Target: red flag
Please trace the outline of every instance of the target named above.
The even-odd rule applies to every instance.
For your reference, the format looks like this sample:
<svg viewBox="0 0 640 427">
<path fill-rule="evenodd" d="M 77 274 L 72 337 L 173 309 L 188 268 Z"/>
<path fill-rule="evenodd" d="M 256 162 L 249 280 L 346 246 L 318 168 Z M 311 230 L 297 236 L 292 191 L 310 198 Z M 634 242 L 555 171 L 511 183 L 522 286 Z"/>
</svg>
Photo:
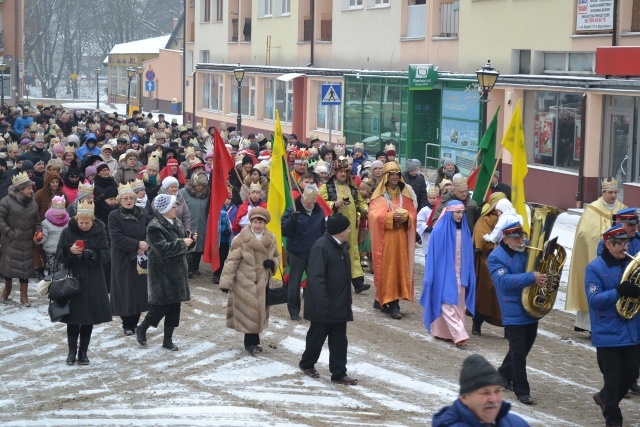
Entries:
<svg viewBox="0 0 640 427">
<path fill-rule="evenodd" d="M 469 189 L 473 191 L 475 188 L 478 175 L 479 171 L 480 171 L 480 167 L 478 165 L 469 175 L 467 181 L 467 185 Z"/>
<path fill-rule="evenodd" d="M 209 213 L 203 258 L 205 262 L 212 264 L 212 270 L 216 271 L 220 266 L 218 239 L 218 225 L 221 209 L 225 201 L 228 197 L 228 189 L 226 183 L 229 171 L 234 167 L 234 162 L 226 147 L 221 137 L 217 128 L 214 128 L 214 148 L 211 178 L 211 187 L 209 209 Z"/>
</svg>

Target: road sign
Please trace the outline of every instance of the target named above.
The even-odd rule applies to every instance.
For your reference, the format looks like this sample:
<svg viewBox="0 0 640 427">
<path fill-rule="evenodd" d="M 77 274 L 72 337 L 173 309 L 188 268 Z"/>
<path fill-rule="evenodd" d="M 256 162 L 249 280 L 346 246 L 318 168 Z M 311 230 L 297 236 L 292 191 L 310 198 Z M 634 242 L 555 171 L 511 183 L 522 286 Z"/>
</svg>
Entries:
<svg viewBox="0 0 640 427">
<path fill-rule="evenodd" d="M 336 83 L 337 84 L 322 84 L 321 89 L 322 101 L 322 105 L 341 105 L 341 85 Z"/>
<path fill-rule="evenodd" d="M 154 71 L 150 69 L 151 70 L 146 71 L 145 76 L 147 80 L 151 81 L 155 80 L 155 73 Z"/>
<path fill-rule="evenodd" d="M 145 82 L 145 90 L 149 92 L 151 92 L 155 91 L 155 81 L 154 81 L 149 80 Z"/>
</svg>

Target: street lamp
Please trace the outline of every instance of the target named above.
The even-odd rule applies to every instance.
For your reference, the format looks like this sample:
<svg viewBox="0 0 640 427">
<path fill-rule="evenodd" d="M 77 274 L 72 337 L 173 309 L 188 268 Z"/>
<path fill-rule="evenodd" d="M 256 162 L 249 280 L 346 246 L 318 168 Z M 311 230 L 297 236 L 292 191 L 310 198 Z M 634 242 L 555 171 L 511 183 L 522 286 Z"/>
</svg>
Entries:
<svg viewBox="0 0 640 427">
<path fill-rule="evenodd" d="M 99 97 L 100 96 L 99 89 L 99 81 L 98 79 L 101 72 L 100 68 L 93 69 L 96 76 L 96 110 L 99 110 L 100 108 Z"/>
<path fill-rule="evenodd" d="M 236 80 L 238 84 L 237 93 L 238 102 L 237 127 L 236 132 L 237 130 L 238 135 L 241 135 L 241 120 L 242 122 L 241 113 L 241 85 L 244 77 L 245 71 L 244 69 L 239 67 L 240 65 L 238 63 L 238 68 L 234 69 L 233 73 Z"/>
<path fill-rule="evenodd" d="M 138 91 L 138 100 L 139 110 L 141 114 L 143 110 L 143 105 L 142 98 L 143 94 L 142 85 L 143 84 L 142 77 L 144 70 L 143 66 L 141 65 L 136 68 L 136 70 L 139 78 Z"/>
<path fill-rule="evenodd" d="M 130 112 L 130 104 L 131 86 L 131 82 L 133 78 L 136 74 L 136 70 L 132 67 L 126 69 L 128 80 L 128 87 L 127 96 L 126 111 L 125 116 L 129 116 Z"/>
<path fill-rule="evenodd" d="M 487 124 L 487 110 L 488 94 L 493 88 L 500 74 L 499 71 L 492 67 L 489 59 L 488 62 L 481 68 L 476 71 L 478 83 L 482 91 L 482 97 L 481 102 L 484 103 L 483 110 L 482 133 L 484 134 Z"/>
<path fill-rule="evenodd" d="M 8 66 L 8 65 L 4 63 L 0 63 L 0 69 L 2 80 L 1 78 L 0 87 L 0 93 L 1 91 L 0 100 L 0 106 L 4 106 L 4 74 Z"/>
</svg>

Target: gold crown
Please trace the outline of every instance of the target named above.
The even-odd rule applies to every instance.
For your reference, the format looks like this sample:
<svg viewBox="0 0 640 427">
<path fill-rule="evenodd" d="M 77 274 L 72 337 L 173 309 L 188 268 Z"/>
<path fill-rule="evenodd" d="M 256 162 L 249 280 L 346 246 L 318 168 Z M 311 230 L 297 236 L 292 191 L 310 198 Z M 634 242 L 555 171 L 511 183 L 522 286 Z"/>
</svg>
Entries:
<svg viewBox="0 0 640 427">
<path fill-rule="evenodd" d="M 195 155 L 195 148 L 191 146 L 190 146 L 185 149 L 184 156 L 187 157 L 192 154 L 193 155 Z"/>
<path fill-rule="evenodd" d="M 138 191 L 145 188 L 143 180 L 139 179 L 137 179 L 132 183 L 132 187 L 134 190 L 138 189 Z"/>
<path fill-rule="evenodd" d="M 93 203 L 90 203 L 85 200 L 78 202 L 77 207 L 77 215 L 85 214 L 89 214 L 93 216 L 95 207 Z"/>
<path fill-rule="evenodd" d="M 353 149 L 355 150 L 357 149 L 361 149 L 363 152 L 365 149 L 364 143 L 360 142 L 356 142 L 358 143 L 355 143 Z"/>
<path fill-rule="evenodd" d="M 252 183 L 249 188 L 250 192 L 256 191 L 261 192 L 262 190 L 262 188 L 260 184 L 258 183 Z"/>
<path fill-rule="evenodd" d="M 612 178 L 605 178 L 602 182 L 602 191 L 611 191 L 618 190 L 618 181 L 614 178 L 610 177 Z"/>
<path fill-rule="evenodd" d="M 52 198 L 51 207 L 52 209 L 56 209 L 60 210 L 61 209 L 65 209 L 65 205 L 66 203 L 64 195 L 60 196 L 55 196 Z"/>
<path fill-rule="evenodd" d="M 187 127 L 183 125 L 179 127 L 178 130 L 179 132 L 183 132 L 188 131 Z"/>
<path fill-rule="evenodd" d="M 89 195 L 93 194 L 94 190 L 94 186 L 93 184 L 89 184 L 79 183 L 78 188 L 78 195 Z"/>
<path fill-rule="evenodd" d="M 452 179 L 453 187 L 456 189 L 462 188 L 467 186 L 467 178 L 463 176 L 464 175 L 458 173 L 454 175 Z"/>
<path fill-rule="evenodd" d="M 44 141 L 44 137 L 45 137 L 44 133 L 40 130 L 39 129 L 36 133 L 34 141 L 37 142 L 41 141 L 42 142 Z"/>
<path fill-rule="evenodd" d="M 82 121 L 80 121 L 77 123 L 77 127 L 80 128 L 86 128 L 86 122 Z"/>
<path fill-rule="evenodd" d="M 158 156 L 157 156 L 154 154 L 149 157 L 147 164 L 147 168 L 148 170 L 150 166 L 154 168 L 154 170 L 159 170 L 159 164 L 160 164 Z"/>
<path fill-rule="evenodd" d="M 396 148 L 394 144 L 392 143 L 385 145 L 384 151 L 386 152 L 384 153 L 391 151 L 395 152 L 396 150 Z"/>
<path fill-rule="evenodd" d="M 347 141 L 346 142 L 346 137 L 342 136 L 338 137 L 335 144 L 345 145 Z"/>
<path fill-rule="evenodd" d="M 118 191 L 118 196 L 121 196 L 128 193 L 133 194 L 135 194 L 133 183 L 129 182 L 131 183 L 123 184 L 119 184 Z"/>
<path fill-rule="evenodd" d="M 76 152 L 76 148 L 74 146 L 70 145 L 66 145 L 64 149 L 64 153 L 74 153 Z"/>
<path fill-rule="evenodd" d="M 19 146 L 18 143 L 14 142 L 12 142 L 7 145 L 7 152 L 15 150 L 17 151 L 19 150 Z"/>
<path fill-rule="evenodd" d="M 20 172 L 12 177 L 12 183 L 15 187 L 16 186 L 26 183 L 31 182 L 30 178 L 26 172 Z"/>
</svg>

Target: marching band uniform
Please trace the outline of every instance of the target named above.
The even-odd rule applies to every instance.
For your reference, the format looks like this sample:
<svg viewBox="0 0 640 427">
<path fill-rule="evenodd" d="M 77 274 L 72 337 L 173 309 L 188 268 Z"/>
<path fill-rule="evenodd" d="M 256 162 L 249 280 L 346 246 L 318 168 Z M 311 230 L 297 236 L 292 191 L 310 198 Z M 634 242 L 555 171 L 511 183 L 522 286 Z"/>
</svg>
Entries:
<svg viewBox="0 0 640 427">
<path fill-rule="evenodd" d="M 624 270 L 629 262 L 625 254 L 628 236 L 622 224 L 617 224 L 606 231 L 603 235 L 605 242 L 611 242 L 609 245 L 605 244 L 602 254 L 587 266 L 585 274 L 585 290 L 588 300 L 592 329 L 592 344 L 596 347 L 598 364 L 603 376 L 604 384 L 603 389 L 593 395 L 594 401 L 601 407 L 607 426 L 622 426 L 623 419 L 619 404 L 634 380 L 638 375 L 640 363 L 640 316 L 628 320 L 619 315 L 616 310 L 616 302 L 621 297 L 640 297 L 640 288 L 627 281 L 620 283 Z"/>
<path fill-rule="evenodd" d="M 627 254 L 628 253 L 633 256 L 640 253 L 640 236 L 637 232 L 637 227 L 639 220 L 637 212 L 637 208 L 625 208 L 617 212 L 616 217 L 617 223 L 622 224 L 629 238 Z M 597 252 L 597 256 L 600 256 L 604 247 L 604 239 L 601 239 L 598 245 Z"/>
</svg>

